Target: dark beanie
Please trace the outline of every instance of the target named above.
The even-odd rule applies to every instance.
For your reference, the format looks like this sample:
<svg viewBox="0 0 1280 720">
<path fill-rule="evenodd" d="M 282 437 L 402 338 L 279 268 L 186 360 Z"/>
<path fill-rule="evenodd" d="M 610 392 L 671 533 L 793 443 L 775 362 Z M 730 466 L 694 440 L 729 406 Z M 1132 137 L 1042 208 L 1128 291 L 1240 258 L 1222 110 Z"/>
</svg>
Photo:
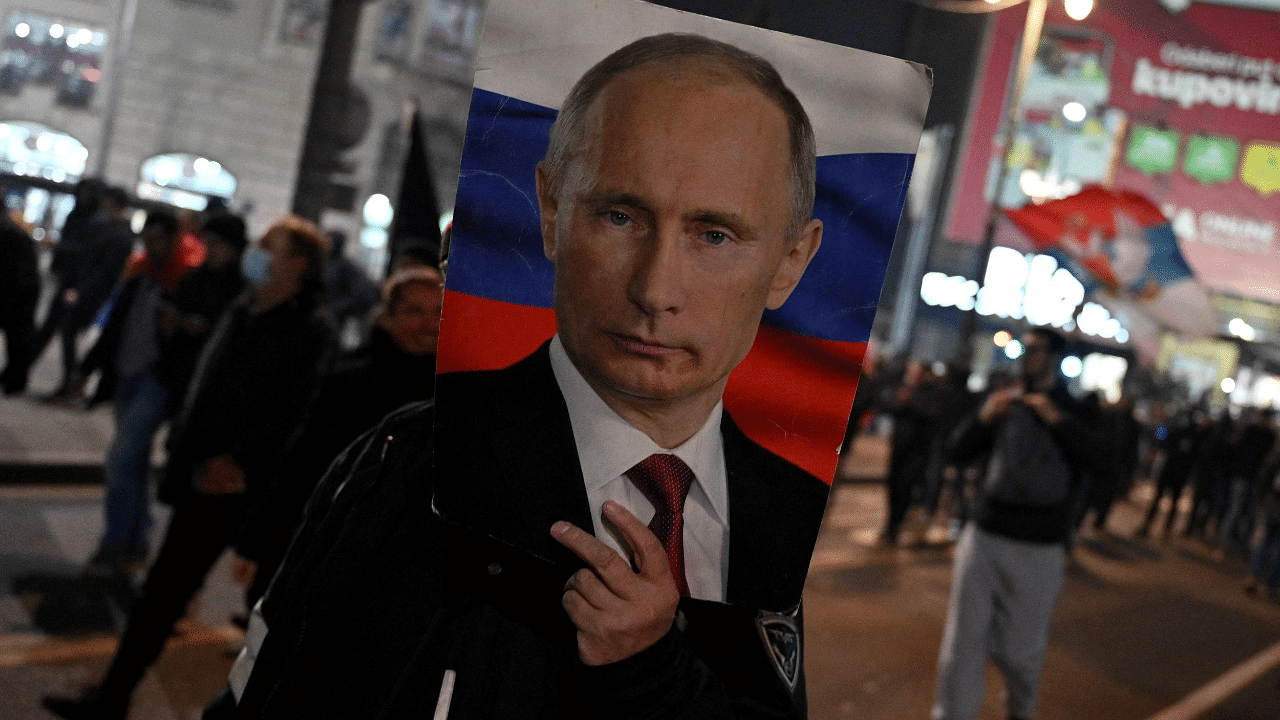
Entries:
<svg viewBox="0 0 1280 720">
<path fill-rule="evenodd" d="M 246 226 L 243 220 L 234 214 L 227 213 L 213 216 L 205 221 L 202 230 L 202 234 L 211 235 L 239 250 L 243 250 L 248 243 L 246 232 Z"/>
</svg>

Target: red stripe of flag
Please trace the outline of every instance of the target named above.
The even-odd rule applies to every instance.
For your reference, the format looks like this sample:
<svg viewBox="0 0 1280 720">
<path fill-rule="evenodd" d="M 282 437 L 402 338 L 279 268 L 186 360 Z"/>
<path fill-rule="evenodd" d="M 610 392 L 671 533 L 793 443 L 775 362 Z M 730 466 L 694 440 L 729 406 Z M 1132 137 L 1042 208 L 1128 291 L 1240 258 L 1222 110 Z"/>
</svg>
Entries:
<svg viewBox="0 0 1280 720">
<path fill-rule="evenodd" d="M 725 405 L 739 426 L 751 439 L 828 483 L 833 479 L 838 458 L 837 454 L 857 386 L 866 343 L 823 340 L 801 336 L 762 325 L 750 354 L 732 374 L 725 395 Z M 446 291 L 441 324 L 441 345 L 436 367 L 439 373 L 503 368 L 530 354 L 556 331 L 554 310 L 491 300 L 458 292 Z"/>
</svg>

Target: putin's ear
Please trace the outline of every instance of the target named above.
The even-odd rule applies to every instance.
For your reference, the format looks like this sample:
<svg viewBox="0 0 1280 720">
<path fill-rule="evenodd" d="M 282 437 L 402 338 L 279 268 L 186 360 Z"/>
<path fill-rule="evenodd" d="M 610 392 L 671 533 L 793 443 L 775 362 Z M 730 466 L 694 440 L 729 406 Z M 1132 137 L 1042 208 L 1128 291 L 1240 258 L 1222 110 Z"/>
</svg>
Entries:
<svg viewBox="0 0 1280 720">
<path fill-rule="evenodd" d="M 767 309 L 774 310 L 782 306 L 801 279 L 808 265 L 820 247 L 823 229 L 822 220 L 812 219 L 803 229 L 794 244 L 784 256 L 773 279 L 766 303 Z"/>
<path fill-rule="evenodd" d="M 549 182 L 543 163 L 539 162 L 536 168 L 535 175 L 536 192 L 540 214 L 540 227 L 543 241 L 544 253 L 548 260 L 553 260 L 555 241 L 555 234 L 556 216 L 558 205 L 555 197 L 553 197 L 549 189 Z"/>
</svg>

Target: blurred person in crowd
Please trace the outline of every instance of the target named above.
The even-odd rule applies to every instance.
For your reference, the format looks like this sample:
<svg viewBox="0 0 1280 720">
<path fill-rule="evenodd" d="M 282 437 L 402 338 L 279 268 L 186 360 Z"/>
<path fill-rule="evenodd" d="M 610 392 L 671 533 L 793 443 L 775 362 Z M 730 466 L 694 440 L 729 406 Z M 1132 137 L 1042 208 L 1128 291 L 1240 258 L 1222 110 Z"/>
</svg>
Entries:
<svg viewBox="0 0 1280 720">
<path fill-rule="evenodd" d="M 951 539 L 956 539 L 971 516 L 976 483 L 984 475 L 987 457 L 982 455 L 975 455 L 958 462 L 954 445 L 976 409 L 976 402 L 982 399 L 982 395 L 973 395 L 969 411 L 952 430 L 946 441 L 946 462 L 948 468 L 954 468 L 952 510 L 954 515 L 948 522 L 948 529 Z M 1004 369 L 994 369 L 988 377 L 986 391 L 989 394 L 997 391 L 1020 386 L 1021 381 L 1014 373 Z"/>
<path fill-rule="evenodd" d="M 207 217 L 198 234 L 206 248 L 205 261 L 182 278 L 174 292 L 160 306 L 160 324 L 163 340 L 161 357 L 158 372 L 167 389 L 171 415 L 179 412 L 202 349 L 223 312 L 243 291 L 246 283 L 240 264 L 241 256 L 248 244 L 244 220 L 234 214 L 224 212 Z"/>
<path fill-rule="evenodd" d="M 113 318 L 122 323 L 125 319 L 116 313 L 116 304 L 130 301 L 122 295 L 125 285 L 145 275 L 151 275 L 163 290 L 154 303 L 159 342 L 159 356 L 156 369 L 163 381 L 163 370 L 169 350 L 169 329 L 164 321 L 165 309 L 183 280 L 206 259 L 206 245 L 199 237 L 183 232 L 181 221 L 170 210 L 160 209 L 148 213 L 148 220 L 155 214 L 161 227 L 173 226 L 171 250 L 159 265 L 154 262 L 144 243 L 129 257 L 121 278 L 108 302 L 103 305 L 106 309 L 102 333 L 94 346 L 73 372 L 73 386 L 65 396 L 68 402 L 81 400 L 80 390 L 94 373 L 101 373 L 94 392 L 87 400 L 87 406 L 92 406 L 113 400 L 119 375 L 114 360 L 115 354 L 122 338 L 116 335 L 122 328 L 117 327 L 108 332 L 106 324 Z"/>
<path fill-rule="evenodd" d="M 86 239 L 80 243 L 83 251 L 78 260 L 79 268 L 73 272 L 74 280 L 64 284 L 63 301 L 67 307 L 59 328 L 62 339 L 62 358 L 63 380 L 48 399 L 60 402 L 80 402 L 84 379 L 77 374 L 78 357 L 76 344 L 80 333 L 93 324 L 119 282 L 127 261 L 134 251 L 136 237 L 126 214 L 129 202 L 127 192 L 117 187 L 107 187 L 101 194 L 98 211 L 85 231 Z"/>
<path fill-rule="evenodd" d="M 1094 513 L 1092 523 L 1094 530 L 1103 530 L 1106 526 L 1109 515 L 1116 499 L 1128 489 L 1138 461 L 1138 439 L 1142 430 L 1141 425 L 1134 417 L 1131 397 L 1126 394 L 1113 403 L 1103 405 L 1100 412 L 1105 435 L 1109 441 L 1110 458 L 1093 474 L 1093 482 L 1088 492 L 1086 510 Z"/>
<path fill-rule="evenodd" d="M 348 236 L 343 231 L 330 231 L 331 251 L 325 270 L 325 282 L 327 294 L 326 305 L 343 338 L 359 338 L 363 336 L 370 313 L 378 302 L 378 288 L 365 271 L 344 253 Z"/>
<path fill-rule="evenodd" d="M 241 266 L 252 289 L 225 312 L 204 349 L 192 385 L 170 435 L 168 460 L 159 497 L 174 507 L 165 538 L 132 610 L 118 649 L 102 682 L 77 698 L 49 696 L 43 700 L 46 708 L 63 718 L 126 718 L 130 697 L 210 569 L 226 547 L 233 544 L 246 515 L 276 477 L 280 461 L 316 393 L 334 345 L 333 326 L 323 307 L 323 270 L 328 240 L 312 223 L 288 215 L 272 225 L 257 245 L 243 254 Z"/>
<path fill-rule="evenodd" d="M 1262 533 L 1250 559 L 1250 573 L 1245 585 L 1245 592 L 1252 595 L 1263 589 L 1271 599 L 1280 599 L 1280 453 L 1272 451 L 1260 474 L 1257 491 L 1257 503 L 1259 518 L 1263 525 Z"/>
<path fill-rule="evenodd" d="M 926 513 L 931 517 L 935 514 L 948 481 L 952 481 L 952 508 L 962 514 L 961 505 L 964 501 L 962 487 L 956 482 L 960 477 L 959 469 L 950 463 L 950 440 L 957 427 L 975 408 L 975 398 L 967 386 L 970 370 L 956 365 L 948 365 L 941 377 L 937 378 L 934 387 L 935 420 L 929 447 L 929 460 L 922 504 Z"/>
<path fill-rule="evenodd" d="M 965 525 L 955 549 L 953 584 L 939 660 L 932 720 L 974 720 L 983 703 L 987 658 L 992 658 L 1005 679 L 1007 715 L 1012 720 L 1027 720 L 1034 714 L 1051 616 L 1061 590 L 1075 498 L 1081 474 L 1092 463 L 1102 437 L 1093 419 L 1083 416 L 1083 406 L 1070 395 L 1057 371 L 1066 348 L 1065 338 L 1051 330 L 1037 326 L 1024 335 L 1020 385 L 991 392 L 976 413 L 957 432 L 954 457 L 960 464 L 982 453 L 989 456 L 970 522 Z"/>
<path fill-rule="evenodd" d="M 326 379 L 304 429 L 281 468 L 280 475 L 247 518 L 236 543 L 236 579 L 249 587 L 245 597 L 250 608 L 262 596 L 287 548 L 308 497 L 329 465 L 345 448 L 391 412 L 409 403 L 430 399 L 434 395 L 435 364 L 444 281 L 437 269 L 410 268 L 397 271 L 384 283 L 381 308 L 366 343 L 339 359 Z"/>
<path fill-rule="evenodd" d="M 1170 502 L 1164 525 L 1164 536 L 1170 539 L 1178 513 L 1178 502 L 1195 466 L 1195 461 L 1201 450 L 1204 411 L 1185 409 L 1178 413 L 1166 423 L 1167 434 L 1161 444 L 1165 457 L 1156 480 L 1155 493 L 1143 521 L 1136 532 L 1138 537 L 1147 537 L 1159 511 L 1162 499 L 1168 495 Z"/>
<path fill-rule="evenodd" d="M 924 490 L 929 464 L 931 444 L 934 435 L 938 412 L 934 395 L 934 376 L 920 362 L 908 363 L 901 385 L 895 391 L 894 400 L 887 410 L 893 417 L 890 463 L 886 478 L 888 498 L 888 514 L 881 541 L 891 545 L 898 541 L 903 523 L 914 499 Z"/>
<path fill-rule="evenodd" d="M 131 260 L 125 272 L 126 280 L 116 295 L 102 333 L 79 367 L 81 378 L 97 370 L 103 371 L 96 394 L 112 398 L 115 430 L 103 463 L 105 531 L 88 566 L 89 574 L 104 576 L 126 574 L 144 562 L 148 554 L 151 523 L 149 480 L 154 435 L 169 415 L 166 389 L 156 371 L 162 351 L 157 310 L 163 297 L 174 290 L 182 276 L 203 259 L 203 244 L 180 245 L 177 218 L 167 210 L 150 211 L 142 232 L 143 250 Z"/>
<path fill-rule="evenodd" d="M 452 717 L 804 717 L 800 595 L 828 490 L 826 484 L 745 437 L 720 402 L 730 372 L 751 349 L 763 310 L 785 303 L 820 245 L 822 223 L 812 218 L 814 162 L 811 127 L 801 105 L 767 61 L 723 43 L 693 35 L 671 34 L 639 39 L 596 64 L 574 87 L 552 129 L 548 155 L 535 171 L 544 250 L 553 265 L 557 334 L 523 360 L 500 370 L 441 374 L 436 393 L 448 414 L 423 405 L 395 414 L 336 462 L 308 503 L 306 517 L 249 628 L 249 642 L 207 717 L 409 716 L 447 712 Z M 711 497 L 727 498 L 733 524 L 721 520 Z M 445 504 L 449 522 L 431 511 Z"/>
<path fill-rule="evenodd" d="M 1272 422 L 1275 413 L 1268 409 L 1249 409 L 1237 429 L 1228 466 L 1228 490 L 1224 512 L 1219 529 L 1218 546 L 1223 553 L 1243 552 L 1247 547 L 1254 523 L 1253 508 L 1255 489 L 1264 462 L 1276 443 L 1277 434 Z"/>
<path fill-rule="evenodd" d="M 53 251 L 50 270 L 59 282 L 45 312 L 44 319 L 32 343 L 30 360 L 34 362 L 43 352 L 55 334 L 60 334 L 64 357 L 75 357 L 75 334 L 65 322 L 70 305 L 68 299 L 78 296 L 75 291 L 89 254 L 88 250 L 92 237 L 90 229 L 97 215 L 104 184 L 94 179 L 82 179 L 75 186 L 75 203 L 65 219 Z M 46 244 L 53 241 L 49 238 L 45 238 Z M 63 384 L 68 379 L 64 373 Z"/>
<path fill-rule="evenodd" d="M 1217 420 L 1208 419 L 1201 430 L 1202 436 L 1200 451 L 1195 459 L 1193 501 L 1184 535 L 1208 540 L 1210 523 L 1218 527 L 1225 512 L 1226 500 L 1229 490 L 1228 470 L 1231 462 L 1234 422 L 1229 413 L 1224 410 Z"/>
<path fill-rule="evenodd" d="M 1079 532 L 1089 508 L 1089 499 L 1098 483 L 1098 477 L 1101 472 L 1102 461 L 1082 469 L 1079 474 L 1079 483 L 1076 489 L 1074 505 L 1072 513 L 1071 529 L 1067 546 L 1068 552 L 1072 551 L 1079 536 Z M 1101 426 L 1103 415 L 1103 397 L 1100 391 L 1087 392 L 1080 400 L 1080 414 L 1091 418 Z M 1105 457 L 1110 457 L 1113 452 L 1113 438 L 1100 432 L 1099 436 L 1104 442 L 1093 450 Z"/>
<path fill-rule="evenodd" d="M 857 435 L 864 430 L 868 423 L 874 418 L 880 407 L 880 397 L 883 392 L 882 384 L 884 373 L 882 363 L 876 360 L 873 349 L 869 349 L 863 360 L 862 368 L 841 447 L 841 453 L 852 453 L 853 443 Z"/>
<path fill-rule="evenodd" d="M 34 317 L 40 293 L 40 279 L 35 244 L 29 234 L 10 217 L 8 212 L 0 215 L 0 329 L 4 334 L 6 357 L 4 368 L 0 375 L 0 389 L 6 395 L 19 394 L 27 388 L 35 338 Z"/>
</svg>

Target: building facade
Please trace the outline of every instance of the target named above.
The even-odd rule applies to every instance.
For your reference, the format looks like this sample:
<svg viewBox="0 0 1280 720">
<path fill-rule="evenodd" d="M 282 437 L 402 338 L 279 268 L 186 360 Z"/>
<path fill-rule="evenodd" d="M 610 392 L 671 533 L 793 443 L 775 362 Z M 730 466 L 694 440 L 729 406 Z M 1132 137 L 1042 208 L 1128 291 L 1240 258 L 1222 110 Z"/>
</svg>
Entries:
<svg viewBox="0 0 1280 720">
<path fill-rule="evenodd" d="M 4 49 L 0 53 L 0 171 L 12 181 L 30 178 L 55 192 L 27 197 L 27 219 L 54 232 L 71 199 L 56 191 L 82 177 L 99 177 L 145 198 L 200 209 L 210 197 L 219 197 L 245 215 L 251 230 L 259 233 L 275 218 L 291 209 L 329 4 L 321 0 L 10 0 L 0 5 Z M 470 92 L 472 55 L 482 18 L 480 0 L 372 0 L 360 9 L 341 153 L 332 179 L 346 191 L 323 216 L 323 224 L 360 236 L 362 207 L 375 193 L 394 198 L 408 143 L 409 106 L 417 106 L 424 125 L 439 208 L 451 208 Z"/>
</svg>

